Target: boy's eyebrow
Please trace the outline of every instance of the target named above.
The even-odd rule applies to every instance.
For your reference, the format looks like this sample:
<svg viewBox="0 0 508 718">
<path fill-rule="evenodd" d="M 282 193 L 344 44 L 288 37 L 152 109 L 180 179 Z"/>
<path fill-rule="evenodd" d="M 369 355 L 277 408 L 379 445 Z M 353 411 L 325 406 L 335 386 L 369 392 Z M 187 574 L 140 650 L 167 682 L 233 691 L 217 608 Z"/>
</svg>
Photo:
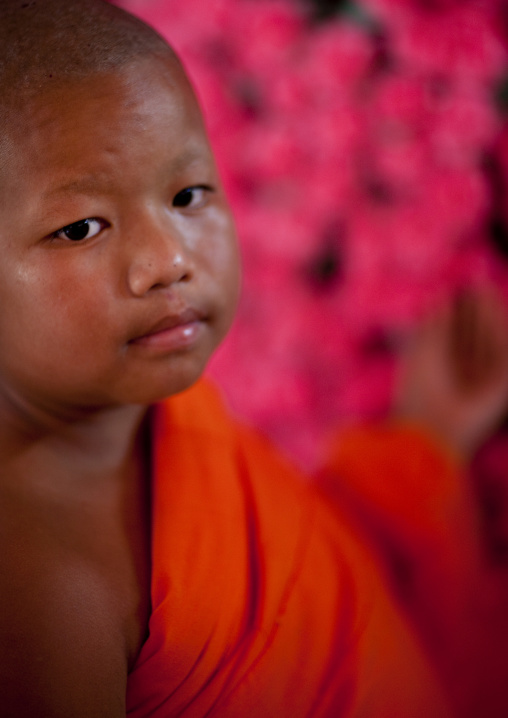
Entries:
<svg viewBox="0 0 508 718">
<path fill-rule="evenodd" d="M 83 176 L 65 183 L 56 185 L 47 190 L 44 194 L 48 198 L 56 195 L 72 193 L 74 192 L 84 194 L 90 194 L 97 189 L 97 184 L 100 184 L 97 177 L 92 175 L 86 175 L 88 176 Z"/>
<path fill-rule="evenodd" d="M 72 193 L 91 194 L 96 191 L 98 186 L 102 185 L 107 188 L 109 181 L 108 177 L 101 178 L 99 174 L 88 174 L 54 186 L 49 188 L 44 194 L 46 198 L 59 195 Z M 200 162 L 205 162 L 210 159 L 210 155 L 208 151 L 204 152 L 202 147 L 193 147 L 188 149 L 173 160 L 168 167 L 168 173 L 182 171 L 186 168 Z"/>
<path fill-rule="evenodd" d="M 182 170 L 191 165 L 196 164 L 200 161 L 205 161 L 210 159 L 209 151 L 204 151 L 204 148 L 200 146 L 198 147 L 195 146 L 188 149 L 177 157 L 175 159 L 171 165 L 171 170 L 176 171 Z"/>
</svg>

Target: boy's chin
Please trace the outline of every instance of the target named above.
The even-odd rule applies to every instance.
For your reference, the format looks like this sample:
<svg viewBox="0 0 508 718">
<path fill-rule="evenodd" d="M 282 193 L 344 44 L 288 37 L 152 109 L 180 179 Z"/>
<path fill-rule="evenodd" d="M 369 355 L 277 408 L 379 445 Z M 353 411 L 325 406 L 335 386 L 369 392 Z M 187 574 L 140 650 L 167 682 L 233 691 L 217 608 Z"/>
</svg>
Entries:
<svg viewBox="0 0 508 718">
<path fill-rule="evenodd" d="M 140 371 L 130 377 L 128 384 L 123 386 L 125 399 L 124 403 L 132 404 L 147 405 L 159 402 L 185 391 L 191 387 L 201 378 L 207 367 L 211 358 L 222 343 L 222 338 L 217 341 L 211 342 L 200 351 L 192 352 L 170 358 L 166 357 L 147 365 L 143 364 Z"/>
<path fill-rule="evenodd" d="M 180 373 L 168 372 L 167 376 L 160 376 L 152 375 L 146 382 L 140 381 L 138 385 L 125 392 L 125 403 L 143 405 L 148 405 L 160 402 L 172 396 L 182 393 L 191 387 L 201 378 L 206 367 L 207 363 L 203 363 L 203 365 L 197 366 L 189 370 Z"/>
<path fill-rule="evenodd" d="M 173 382 L 166 387 L 161 387 L 160 391 L 155 389 L 150 393 L 146 392 L 143 397 L 140 396 L 138 401 L 133 401 L 134 404 L 147 405 L 158 403 L 183 392 L 189 389 L 198 382 L 204 372 L 200 372 L 191 378 L 177 382 Z"/>
</svg>

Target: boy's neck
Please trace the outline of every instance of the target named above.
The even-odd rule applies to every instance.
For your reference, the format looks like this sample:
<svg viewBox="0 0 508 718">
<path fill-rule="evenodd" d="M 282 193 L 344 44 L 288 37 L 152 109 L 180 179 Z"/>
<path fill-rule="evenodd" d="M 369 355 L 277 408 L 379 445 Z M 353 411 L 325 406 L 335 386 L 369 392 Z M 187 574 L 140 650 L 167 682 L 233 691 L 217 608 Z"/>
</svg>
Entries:
<svg viewBox="0 0 508 718">
<path fill-rule="evenodd" d="M 66 464 L 79 468 L 80 472 L 93 474 L 116 470 L 126 463 L 137 449 L 144 421 L 148 413 L 148 407 L 133 405 L 96 409 L 55 410 L 33 405 L 2 395 L 0 399 L 0 459 L 9 460 L 27 452 L 43 452 L 46 459 L 62 466 Z"/>
</svg>

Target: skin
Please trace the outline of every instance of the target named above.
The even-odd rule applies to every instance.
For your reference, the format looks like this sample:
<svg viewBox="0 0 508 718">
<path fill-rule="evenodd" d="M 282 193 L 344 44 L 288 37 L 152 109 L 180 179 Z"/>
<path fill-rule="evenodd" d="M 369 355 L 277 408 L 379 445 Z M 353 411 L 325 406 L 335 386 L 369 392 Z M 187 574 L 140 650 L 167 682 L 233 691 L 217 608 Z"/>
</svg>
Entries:
<svg viewBox="0 0 508 718">
<path fill-rule="evenodd" d="M 495 429 L 505 413 L 508 402 L 508 343 L 507 320 L 502 298 L 492 286 L 464 291 L 448 304 L 435 310 L 417 329 L 404 357 L 400 370 L 396 412 L 401 417 L 419 422 L 435 433 L 463 460 L 468 460 Z"/>
<path fill-rule="evenodd" d="M 9 159 L 0 177 L 0 393 L 0 572 L 9 578 L 0 587 L 0 690 L 3 716 L 124 717 L 126 679 L 146 636 L 150 606 L 149 497 L 149 404 L 189 387 L 198 377 L 231 323 L 238 295 L 238 262 L 233 226 L 205 134 L 199 109 L 181 68 L 172 58 L 144 57 L 112 73 L 91 76 L 71 85 L 59 83 L 32 102 L 17 128 L 11 127 Z"/>
<path fill-rule="evenodd" d="M 3 393 L 56 413 L 107 405 L 151 402 L 186 388 L 200 375 L 209 357 L 226 332 L 236 305 L 237 271 L 232 226 L 193 95 L 178 65 L 153 58 L 112 76 L 92 77 L 73 86 L 59 86 L 36 102 L 14 141 L 13 157 L 3 175 L 7 180 L 0 205 L 2 258 L 0 270 L 0 302 L 11 310 L 0 318 L 0 377 Z M 148 331 L 155 321 L 191 308 L 202 314 L 200 339 L 192 351 L 169 354 L 143 351 L 131 341 Z M 86 218 L 96 218 L 88 241 L 76 242 L 55 234 L 64 226 Z M 179 192 L 195 185 L 213 188 L 193 191 L 192 202 L 184 208 L 172 205 Z"/>
</svg>

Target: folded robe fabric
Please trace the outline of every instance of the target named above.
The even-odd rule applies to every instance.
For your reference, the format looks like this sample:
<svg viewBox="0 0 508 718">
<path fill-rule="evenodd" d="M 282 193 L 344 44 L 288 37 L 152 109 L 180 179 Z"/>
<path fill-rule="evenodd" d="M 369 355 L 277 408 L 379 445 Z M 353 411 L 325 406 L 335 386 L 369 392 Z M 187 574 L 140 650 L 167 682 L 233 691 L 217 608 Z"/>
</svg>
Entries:
<svg viewBox="0 0 508 718">
<path fill-rule="evenodd" d="M 453 715 L 463 718 L 505 718 L 508 714 L 508 575 L 507 564 L 493 561 L 486 539 L 488 535 L 478 496 L 471 478 L 446 446 L 417 426 L 385 423 L 375 426 L 357 427 L 334 436 L 327 467 L 318 478 L 318 485 L 328 499 L 361 533 L 363 543 L 370 546 L 397 601 L 419 636 L 439 675 L 453 707 Z"/>
<path fill-rule="evenodd" d="M 154 408 L 153 422 L 152 551 L 152 607 L 147 640 L 127 681 L 127 714 L 131 718 L 205 717 L 236 718 L 433 718 L 450 715 L 441 686 L 416 637 L 393 598 L 372 551 L 359 540 L 353 524 L 337 508 L 331 510 L 315 490 L 254 433 L 231 421 L 211 388 L 202 381 L 188 391 Z"/>
</svg>

